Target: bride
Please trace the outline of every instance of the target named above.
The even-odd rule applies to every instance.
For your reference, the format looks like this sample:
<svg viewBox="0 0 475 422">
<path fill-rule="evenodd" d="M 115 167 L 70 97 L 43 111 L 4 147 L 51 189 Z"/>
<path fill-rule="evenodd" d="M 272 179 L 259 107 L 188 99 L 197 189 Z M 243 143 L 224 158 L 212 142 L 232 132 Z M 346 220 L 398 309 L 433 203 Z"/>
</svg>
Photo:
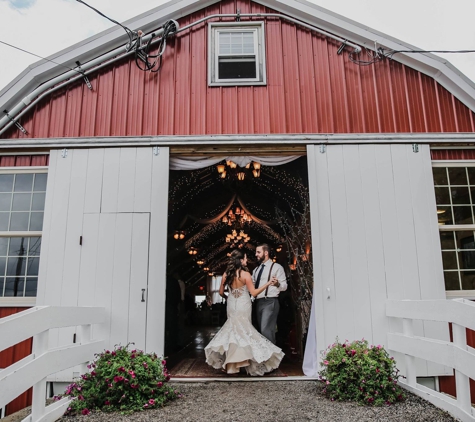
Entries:
<svg viewBox="0 0 475 422">
<path fill-rule="evenodd" d="M 223 276 L 220 288 L 220 295 L 227 299 L 227 321 L 216 335 L 205 348 L 206 362 L 215 369 L 221 369 L 229 374 L 238 373 L 243 366 L 249 375 L 260 375 L 278 368 L 284 354 L 281 349 L 276 346 L 263 336 L 252 326 L 251 319 L 252 304 L 249 293 L 255 297 L 269 286 L 274 285 L 272 280 L 255 290 L 250 274 L 247 270 L 247 257 L 239 250 L 235 250 L 231 254 L 226 271 Z M 228 286 L 229 296 L 224 295 L 225 286 Z"/>
</svg>

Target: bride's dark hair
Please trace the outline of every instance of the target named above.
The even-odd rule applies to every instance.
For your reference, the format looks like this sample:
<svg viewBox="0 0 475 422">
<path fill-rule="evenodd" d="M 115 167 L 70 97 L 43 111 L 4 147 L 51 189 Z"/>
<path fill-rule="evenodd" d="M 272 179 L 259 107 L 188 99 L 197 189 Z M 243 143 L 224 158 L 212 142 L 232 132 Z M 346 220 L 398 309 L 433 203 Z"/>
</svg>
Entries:
<svg viewBox="0 0 475 422">
<path fill-rule="evenodd" d="M 232 282 L 233 282 L 237 272 L 238 272 L 238 278 L 242 269 L 246 270 L 247 272 L 247 268 L 243 266 L 241 261 L 244 257 L 245 254 L 241 251 L 236 249 L 237 250 L 232 251 L 228 261 L 227 267 L 225 271 L 226 278 L 225 283 L 226 285 L 231 286 Z"/>
</svg>

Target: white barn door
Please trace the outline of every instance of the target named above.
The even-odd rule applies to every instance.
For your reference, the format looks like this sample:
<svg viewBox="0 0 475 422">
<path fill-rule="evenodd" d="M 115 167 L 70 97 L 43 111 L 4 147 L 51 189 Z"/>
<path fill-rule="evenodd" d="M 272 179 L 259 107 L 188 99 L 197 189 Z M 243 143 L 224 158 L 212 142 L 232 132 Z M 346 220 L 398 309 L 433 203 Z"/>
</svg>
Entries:
<svg viewBox="0 0 475 422">
<path fill-rule="evenodd" d="M 421 144 L 416 154 L 411 145 L 364 145 L 328 145 L 325 150 L 313 145 L 308 146 L 308 157 L 314 275 L 314 308 L 318 351 L 324 350 L 338 336 L 341 341 L 365 338 L 371 343 L 387 345 L 387 333 L 402 331 L 402 323 L 385 316 L 385 303 L 387 299 L 445 299 L 445 290 L 429 146 Z M 449 334 L 447 324 L 420 321 L 415 327 L 416 333 L 441 340 L 448 340 Z M 418 376 L 447 374 L 448 369 L 435 364 L 418 361 Z M 399 368 L 404 374 L 404 360 L 395 355 Z"/>
<path fill-rule="evenodd" d="M 146 346 L 146 328 L 149 250 L 149 239 L 150 213 L 102 213 L 102 214 L 84 214 L 81 256 L 80 283 L 82 287 L 80 295 L 93 297 L 93 305 L 106 308 L 109 319 L 103 327 L 98 327 L 97 337 L 104 338 L 108 348 L 113 348 L 114 344 L 134 343 L 136 348 L 144 350 Z M 79 302 L 89 302 L 86 298 L 82 301 L 80 296 Z"/>
</svg>

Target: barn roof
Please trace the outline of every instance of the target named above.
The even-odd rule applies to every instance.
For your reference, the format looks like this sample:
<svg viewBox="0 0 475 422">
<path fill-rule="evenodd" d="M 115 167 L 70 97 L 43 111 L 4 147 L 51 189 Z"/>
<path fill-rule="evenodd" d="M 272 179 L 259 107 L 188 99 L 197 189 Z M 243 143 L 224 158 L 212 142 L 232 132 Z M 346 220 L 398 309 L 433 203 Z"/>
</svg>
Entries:
<svg viewBox="0 0 475 422">
<path fill-rule="evenodd" d="M 26 69 L 0 92 L 0 110 L 10 109 L 20 102 L 39 86 L 65 72 L 63 65 L 75 68 L 76 62 L 85 63 L 126 44 L 128 39 L 122 28 L 116 26 L 61 51 L 49 57 L 59 65 L 42 60 L 33 64 Z M 388 50 L 413 50 L 418 48 L 363 25 L 304 0 L 254 0 L 260 4 L 270 8 L 348 40 L 363 47 L 373 49 L 376 45 Z M 469 108 L 475 111 L 475 84 L 447 61 L 435 55 L 427 53 L 416 54 L 398 53 L 394 59 L 433 78 Z M 171 1 L 127 21 L 123 23 L 132 30 L 140 29 L 146 33 L 156 30 L 168 20 L 183 17 L 218 2 L 214 0 L 180 0 Z"/>
</svg>

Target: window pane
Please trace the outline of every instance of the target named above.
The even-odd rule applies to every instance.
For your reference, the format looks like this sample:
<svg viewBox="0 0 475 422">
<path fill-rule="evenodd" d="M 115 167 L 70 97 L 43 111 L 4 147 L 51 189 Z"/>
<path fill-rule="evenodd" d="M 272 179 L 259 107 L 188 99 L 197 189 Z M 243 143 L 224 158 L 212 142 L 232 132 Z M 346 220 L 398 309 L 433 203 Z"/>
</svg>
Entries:
<svg viewBox="0 0 475 422">
<path fill-rule="evenodd" d="M 450 185 L 468 185 L 468 181 L 467 177 L 466 168 L 464 167 L 449 167 L 448 169 L 449 177 L 449 181 Z"/>
<path fill-rule="evenodd" d="M 29 241 L 29 246 L 28 255 L 31 256 L 39 256 L 41 248 L 41 237 L 31 237 Z"/>
<path fill-rule="evenodd" d="M 450 203 L 450 197 L 449 188 L 447 187 L 435 187 L 436 203 L 439 204 L 445 204 L 449 205 Z"/>
<path fill-rule="evenodd" d="M 11 215 L 10 227 L 10 231 L 26 231 L 28 230 L 28 226 L 29 214 L 28 212 L 12 212 Z"/>
<path fill-rule="evenodd" d="M 457 247 L 461 249 L 475 249 L 474 236 L 474 232 L 472 231 L 456 231 L 455 233 L 456 237 Z"/>
<path fill-rule="evenodd" d="M 454 217 L 454 224 L 473 224 L 472 211 L 472 207 L 468 206 L 455 206 L 453 207 Z"/>
<path fill-rule="evenodd" d="M 33 174 L 16 174 L 15 177 L 14 191 L 17 192 L 30 192 L 32 191 L 33 181 Z"/>
<path fill-rule="evenodd" d="M 9 250 L 8 255 L 11 256 L 22 256 L 26 255 L 27 242 L 27 238 L 21 237 L 14 237 L 10 238 Z"/>
<path fill-rule="evenodd" d="M 475 251 L 460 251 L 459 253 L 458 251 L 459 259 L 459 265 L 461 270 L 475 270 Z"/>
<path fill-rule="evenodd" d="M 43 219 L 44 213 L 42 212 L 32 212 L 31 215 L 31 219 L 29 231 L 41 231 L 43 227 Z"/>
<path fill-rule="evenodd" d="M 15 278 L 6 278 L 4 296 L 7 297 L 12 297 L 17 295 L 18 287 L 19 279 L 15 280 Z"/>
<path fill-rule="evenodd" d="M 455 248 L 454 236 L 454 232 L 440 232 L 441 248 L 444 250 L 450 249 L 454 250 Z"/>
<path fill-rule="evenodd" d="M 0 256 L 5 256 L 7 255 L 8 243 L 8 238 L 2 237 L 0 237 Z M 0 274 L 1 276 L 1 271 Z"/>
<path fill-rule="evenodd" d="M 44 210 L 45 198 L 45 193 L 34 193 L 33 196 L 32 200 L 32 204 L 31 209 L 37 211 L 42 211 Z"/>
<path fill-rule="evenodd" d="M 475 271 L 461 271 L 460 276 L 461 278 L 462 290 L 475 290 Z"/>
<path fill-rule="evenodd" d="M 434 184 L 437 185 L 448 185 L 447 170 L 445 167 L 434 167 L 433 170 Z M 474 175 L 474 181 L 475 179 L 475 173 Z"/>
<path fill-rule="evenodd" d="M 0 211 L 10 211 L 11 207 L 12 195 L 11 193 L 0 193 Z"/>
<path fill-rule="evenodd" d="M 3 296 L 4 288 L 4 282 L 5 282 L 4 278 L 0 278 L 0 297 Z"/>
<path fill-rule="evenodd" d="M 3 277 L 5 275 L 6 261 L 6 257 L 0 257 L 0 277 Z"/>
<path fill-rule="evenodd" d="M 444 251 L 442 252 L 443 266 L 444 270 L 448 270 L 453 269 L 457 270 L 458 269 L 457 265 L 456 252 L 454 251 Z"/>
<path fill-rule="evenodd" d="M 247 79 L 256 78 L 256 68 L 255 59 L 246 59 L 246 61 L 239 59 L 228 58 L 224 60 L 219 58 L 219 64 L 218 69 L 219 75 L 219 79 Z"/>
<path fill-rule="evenodd" d="M 26 257 L 9 257 L 7 261 L 7 271 L 6 275 L 9 276 L 23 276 L 25 275 L 26 267 Z"/>
<path fill-rule="evenodd" d="M 12 210 L 15 211 L 29 211 L 30 209 L 31 195 L 30 193 L 15 193 L 13 196 Z"/>
<path fill-rule="evenodd" d="M 27 275 L 30 276 L 38 276 L 39 260 L 39 258 L 30 258 L 29 256 L 28 260 L 27 271 Z"/>
<path fill-rule="evenodd" d="M 35 297 L 37 294 L 37 278 L 35 277 L 28 277 L 27 276 L 26 281 L 25 297 Z"/>
<path fill-rule="evenodd" d="M 46 173 L 41 173 L 39 174 L 35 174 L 34 185 L 34 191 L 46 191 L 47 175 Z"/>
<path fill-rule="evenodd" d="M 475 167 L 468 167 L 467 170 L 469 179 L 469 183 L 472 185 L 475 185 Z"/>
<path fill-rule="evenodd" d="M 0 192 L 12 192 L 13 188 L 13 183 L 14 175 L 12 174 L 1 174 L 0 177 Z"/>
<path fill-rule="evenodd" d="M 458 273 L 457 271 L 444 271 L 445 286 L 446 290 L 460 290 L 460 285 Z"/>
<path fill-rule="evenodd" d="M 461 187 L 451 187 L 451 191 L 452 201 L 453 204 L 465 204 L 470 205 L 470 200 L 469 191 L 468 187 L 464 187 L 460 186 Z"/>
<path fill-rule="evenodd" d="M 7 231 L 8 229 L 10 213 L 8 212 L 0 212 L 0 231 Z"/>
<path fill-rule="evenodd" d="M 452 212 L 452 208 L 449 206 L 437 206 L 437 210 L 438 222 L 442 224 L 448 225 L 449 224 L 453 224 Z"/>
</svg>

